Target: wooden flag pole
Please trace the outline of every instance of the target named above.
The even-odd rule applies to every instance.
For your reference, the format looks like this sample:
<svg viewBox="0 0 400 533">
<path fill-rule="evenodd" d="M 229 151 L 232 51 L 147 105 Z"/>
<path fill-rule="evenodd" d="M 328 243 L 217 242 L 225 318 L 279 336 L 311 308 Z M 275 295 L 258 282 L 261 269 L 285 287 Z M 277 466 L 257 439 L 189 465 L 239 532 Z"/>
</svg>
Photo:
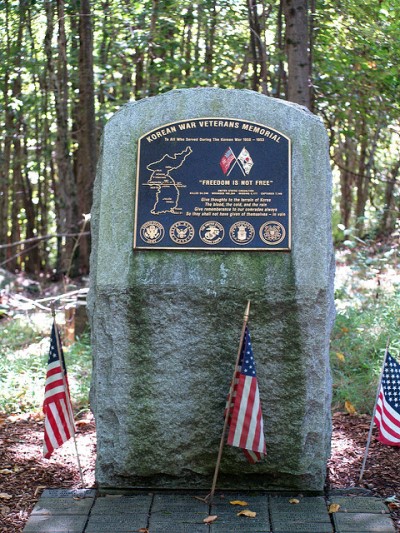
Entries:
<svg viewBox="0 0 400 533">
<path fill-rule="evenodd" d="M 71 426 L 73 429 L 73 437 L 75 448 L 78 466 L 82 487 L 85 487 L 83 475 L 77 445 L 75 434 L 75 429 L 74 418 L 70 399 L 69 395 L 69 391 L 65 377 L 66 370 L 64 366 L 62 355 L 58 329 L 56 321 L 54 303 L 52 303 L 51 306 L 54 325 L 55 334 L 57 346 L 57 350 L 59 355 L 59 359 L 62 372 L 63 385 L 67 399 L 66 403 Z"/>
<path fill-rule="evenodd" d="M 210 503 L 211 503 L 213 499 L 216 487 L 217 480 L 224 446 L 225 441 L 225 437 L 228 425 L 229 419 L 229 412 L 232 400 L 237 370 L 239 363 L 245 332 L 249 317 L 250 307 L 250 300 L 248 300 L 245 312 L 243 319 L 243 323 L 239 345 L 236 361 L 232 378 L 227 402 L 227 410 L 220 442 L 219 450 L 210 494 L 204 499 Z"/>
<path fill-rule="evenodd" d="M 366 464 L 370 443 L 372 437 L 372 433 L 377 404 L 380 392 L 383 374 L 388 352 L 389 346 L 390 336 L 388 336 L 385 352 L 384 358 L 380 375 L 374 407 L 368 436 L 366 448 L 361 469 L 359 479 L 359 484 L 362 480 Z"/>
</svg>

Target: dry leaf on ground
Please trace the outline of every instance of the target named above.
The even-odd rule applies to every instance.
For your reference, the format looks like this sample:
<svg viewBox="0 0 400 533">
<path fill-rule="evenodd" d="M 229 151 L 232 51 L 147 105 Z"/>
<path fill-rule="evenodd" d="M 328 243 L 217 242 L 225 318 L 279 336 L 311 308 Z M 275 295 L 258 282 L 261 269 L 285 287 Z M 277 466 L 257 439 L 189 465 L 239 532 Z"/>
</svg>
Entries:
<svg viewBox="0 0 400 533">
<path fill-rule="evenodd" d="M 295 498 L 293 498 L 289 500 L 289 503 L 292 504 L 299 504 L 300 502 L 300 500 Z"/>
<path fill-rule="evenodd" d="M 218 516 L 216 515 L 211 515 L 209 516 L 204 519 L 203 518 L 203 522 L 207 524 L 212 523 L 216 520 L 217 520 Z"/>
<path fill-rule="evenodd" d="M 229 502 L 231 505 L 246 506 L 248 505 L 248 503 L 244 501 L 236 500 L 234 500 Z"/>
<path fill-rule="evenodd" d="M 255 518 L 257 513 L 250 510 L 243 510 L 238 513 L 237 512 L 237 516 L 245 516 L 251 518 Z"/>
<path fill-rule="evenodd" d="M 331 503 L 333 504 L 330 504 L 328 509 L 328 513 L 336 513 L 340 509 L 340 505 L 335 503 Z"/>
<path fill-rule="evenodd" d="M 346 411 L 350 414 L 355 414 L 356 412 L 356 410 L 352 403 L 350 401 L 346 400 L 345 403 L 345 407 Z"/>
</svg>

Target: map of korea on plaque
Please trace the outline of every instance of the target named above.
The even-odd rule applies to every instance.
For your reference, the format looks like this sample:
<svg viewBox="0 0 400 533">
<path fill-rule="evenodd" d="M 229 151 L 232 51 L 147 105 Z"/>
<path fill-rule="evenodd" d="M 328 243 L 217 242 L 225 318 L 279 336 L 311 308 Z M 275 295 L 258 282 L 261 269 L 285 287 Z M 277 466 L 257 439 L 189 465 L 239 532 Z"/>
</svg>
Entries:
<svg viewBox="0 0 400 533">
<path fill-rule="evenodd" d="M 290 141 L 284 134 L 264 125 L 238 119 L 197 118 L 164 125 L 143 135 L 139 140 L 138 147 L 137 182 L 134 236 L 134 249 L 182 249 L 289 251 L 291 242 L 291 162 Z"/>
</svg>

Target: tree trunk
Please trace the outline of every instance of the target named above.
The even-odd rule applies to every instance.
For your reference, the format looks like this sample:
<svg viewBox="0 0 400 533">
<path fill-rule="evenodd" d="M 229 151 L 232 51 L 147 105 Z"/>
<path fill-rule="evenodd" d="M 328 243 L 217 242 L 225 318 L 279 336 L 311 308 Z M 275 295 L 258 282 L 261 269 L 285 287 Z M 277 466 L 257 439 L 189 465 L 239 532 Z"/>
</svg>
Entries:
<svg viewBox="0 0 400 533">
<path fill-rule="evenodd" d="M 374 159 L 380 132 L 380 128 L 377 124 L 374 135 L 371 140 L 366 124 L 366 120 L 363 116 L 361 124 L 361 131 L 360 136 L 361 142 L 359 164 L 356 180 L 357 196 L 355 209 L 356 227 L 361 237 L 365 224 L 365 210 L 369 194 L 373 163 Z"/>
<path fill-rule="evenodd" d="M 265 29 L 266 17 L 264 6 L 261 17 L 258 12 L 258 7 L 257 0 L 248 0 L 248 13 L 250 32 L 250 48 L 252 55 L 253 70 L 252 83 L 252 89 L 256 91 L 261 85 L 261 92 L 264 94 L 268 94 L 268 81 L 267 56 L 263 33 Z"/>
<path fill-rule="evenodd" d="M 31 182 L 28 175 L 28 156 L 26 143 L 22 141 L 28 138 L 26 125 L 21 121 L 20 131 L 22 135 L 18 135 L 18 152 L 20 159 L 20 171 L 21 187 L 23 195 L 23 204 L 25 212 L 25 239 L 30 239 L 36 236 L 35 228 L 37 219 L 35 206 L 33 202 L 33 191 Z M 40 267 L 39 262 L 38 243 L 32 246 L 23 257 L 25 272 L 32 273 L 39 273 Z"/>
<path fill-rule="evenodd" d="M 159 0 L 152 0 L 152 7 L 150 25 L 148 43 L 148 63 L 147 67 L 148 77 L 147 91 L 149 96 L 155 95 L 157 91 L 158 82 L 156 74 L 156 65 L 155 61 L 156 57 L 156 46 L 155 42 L 156 38 L 156 24 L 158 16 L 159 8 Z"/>
<path fill-rule="evenodd" d="M 10 242 L 12 243 L 21 240 L 21 229 L 19 217 L 20 213 L 22 196 L 22 164 L 23 156 L 21 147 L 22 129 L 22 106 L 16 108 L 13 113 L 12 122 L 12 134 L 13 138 L 12 145 L 12 180 L 13 184 L 12 193 L 11 224 L 11 229 Z M 26 5 L 24 0 L 20 0 L 19 5 L 19 20 L 16 44 L 16 55 L 14 59 L 14 66 L 16 74 L 12 83 L 12 98 L 14 102 L 21 100 L 22 86 L 21 70 L 22 62 L 22 47 L 23 29 L 25 25 L 25 17 Z M 22 250 L 19 246 L 12 249 L 14 255 L 6 265 L 11 270 L 16 270 L 20 268 L 21 264 L 21 257 L 16 255 Z"/>
<path fill-rule="evenodd" d="M 341 193 L 340 200 L 340 205 L 341 223 L 347 228 L 349 228 L 351 224 L 351 217 L 353 205 L 353 195 L 354 173 L 351 169 L 356 168 L 356 162 L 355 158 L 356 154 L 356 143 L 353 139 L 346 137 L 344 142 L 339 141 L 339 146 L 337 150 L 337 156 L 340 175 L 340 189 Z"/>
<path fill-rule="evenodd" d="M 309 108 L 311 107 L 311 85 L 309 75 L 311 70 L 310 66 L 309 47 L 308 15 L 307 0 L 282 0 L 286 23 L 286 44 L 288 67 L 288 100 L 299 104 Z"/>
<path fill-rule="evenodd" d="M 387 235 L 394 231 L 400 215 L 400 202 L 396 207 L 394 192 L 396 183 L 397 183 L 400 171 L 400 159 L 399 157 L 388 176 L 385 191 L 385 201 L 382 218 L 379 227 L 379 233 L 383 235 Z"/>
<path fill-rule="evenodd" d="M 185 75 L 187 79 L 190 76 L 192 67 L 192 29 L 194 20 L 193 11 L 193 5 L 190 5 L 187 13 L 184 19 L 185 22 L 183 30 L 183 44 L 182 55 L 184 58 L 184 65 Z"/>
<path fill-rule="evenodd" d="M 277 98 L 287 98 L 287 74 L 284 65 L 283 58 L 285 49 L 283 42 L 283 11 L 282 0 L 279 5 L 278 15 L 277 22 L 277 36 L 276 40 L 279 57 L 278 62 L 278 71 L 277 76 L 276 89 L 275 94 Z"/>
<path fill-rule="evenodd" d="M 76 155 L 76 179 L 80 220 L 86 214 L 90 213 L 92 202 L 92 190 L 96 172 L 96 129 L 94 99 L 93 54 L 93 42 L 92 25 L 89 0 L 81 0 L 81 6 L 79 22 L 79 35 L 80 39 L 79 58 L 79 106 L 77 118 L 77 135 L 78 147 Z M 79 264 L 81 273 L 88 273 L 89 268 L 90 243 L 88 237 L 81 237 L 79 248 Z"/>
<path fill-rule="evenodd" d="M 9 68 L 10 52 L 10 39 L 9 16 L 9 2 L 6 0 L 5 4 L 6 14 L 6 37 L 5 39 L 6 53 L 3 96 L 4 108 L 4 139 L 0 148 L 2 155 L 0 162 L 0 243 L 6 243 L 8 239 L 9 207 L 11 154 L 13 118 L 13 112 L 9 102 L 10 74 Z M 7 253 L 6 249 L 0 251 L 0 262 L 2 263 L 6 260 Z"/>
<path fill-rule="evenodd" d="M 58 35 L 57 42 L 58 47 L 57 68 L 57 74 L 55 78 L 55 89 L 54 93 L 55 99 L 57 134 L 55 149 L 55 155 L 58 178 L 58 191 L 60 226 L 62 233 L 78 232 L 78 214 L 76 192 L 76 185 L 73 170 L 70 151 L 70 135 L 68 125 L 68 82 L 67 59 L 67 46 L 65 28 L 65 19 L 64 0 L 57 0 Z M 71 266 L 74 260 L 72 256 L 74 248 L 74 243 L 72 239 L 66 237 L 62 247 L 61 268 L 64 274 L 71 274 Z"/>
<path fill-rule="evenodd" d="M 216 31 L 217 21 L 216 0 L 211 0 L 210 5 L 210 20 L 206 27 L 205 59 L 205 68 L 206 72 L 210 78 L 213 72 L 215 35 Z"/>
</svg>

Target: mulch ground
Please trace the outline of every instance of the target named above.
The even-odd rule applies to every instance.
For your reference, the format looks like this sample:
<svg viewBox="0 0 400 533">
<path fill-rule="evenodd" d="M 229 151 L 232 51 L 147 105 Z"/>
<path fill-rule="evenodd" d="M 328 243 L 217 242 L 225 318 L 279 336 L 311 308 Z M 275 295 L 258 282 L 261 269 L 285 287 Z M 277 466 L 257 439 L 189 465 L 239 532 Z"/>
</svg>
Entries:
<svg viewBox="0 0 400 533">
<path fill-rule="evenodd" d="M 81 488 L 79 471 L 77 466 L 74 443 L 70 441 L 54 453 L 50 460 L 43 459 L 41 453 L 43 429 L 43 421 L 29 415 L 0 417 L 0 533 L 17 533 L 22 531 L 32 509 L 44 488 Z M 346 415 L 342 413 L 335 413 L 333 420 L 334 427 L 332 443 L 332 454 L 328 466 L 327 490 L 358 488 L 363 494 L 380 496 L 384 498 L 395 496 L 400 500 L 400 448 L 384 446 L 378 442 L 374 432 L 364 476 L 362 482 L 358 482 L 362 462 L 371 418 L 365 415 Z M 77 445 L 80 455 L 85 485 L 90 488 L 95 486 L 94 467 L 96 452 L 94 421 L 90 414 L 77 422 Z M 400 531 L 400 509 L 393 508 L 392 515 L 398 531 Z"/>
</svg>

